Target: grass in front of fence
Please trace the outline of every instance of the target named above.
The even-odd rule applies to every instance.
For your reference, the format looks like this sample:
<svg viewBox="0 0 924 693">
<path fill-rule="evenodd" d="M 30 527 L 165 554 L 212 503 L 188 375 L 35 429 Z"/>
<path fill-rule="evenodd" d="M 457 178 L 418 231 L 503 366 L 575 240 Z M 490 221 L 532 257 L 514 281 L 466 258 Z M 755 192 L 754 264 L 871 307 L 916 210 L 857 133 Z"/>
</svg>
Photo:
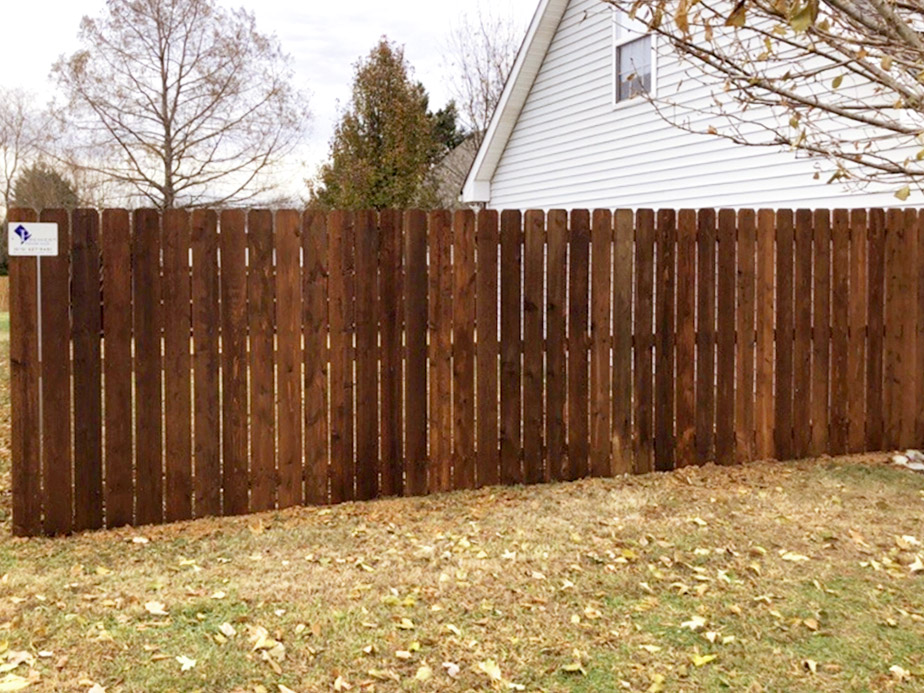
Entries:
<svg viewBox="0 0 924 693">
<path fill-rule="evenodd" d="M 722 690 L 850 691 L 918 688 L 924 678 L 923 547 L 924 478 L 888 468 L 871 457 L 845 460 L 690 469 L 673 474 L 522 489 L 490 490 L 195 522 L 172 527 L 104 532 L 59 540 L 11 539 L 8 519 L 0 527 L 0 662 L 20 662 L 0 684 L 33 680 L 30 690 L 87 691 L 95 682 L 109 691 L 293 691 L 486 690 L 606 691 L 617 690 Z M 0 451 L 4 471 L 9 469 L 8 340 L 0 338 L 2 369 Z"/>
</svg>

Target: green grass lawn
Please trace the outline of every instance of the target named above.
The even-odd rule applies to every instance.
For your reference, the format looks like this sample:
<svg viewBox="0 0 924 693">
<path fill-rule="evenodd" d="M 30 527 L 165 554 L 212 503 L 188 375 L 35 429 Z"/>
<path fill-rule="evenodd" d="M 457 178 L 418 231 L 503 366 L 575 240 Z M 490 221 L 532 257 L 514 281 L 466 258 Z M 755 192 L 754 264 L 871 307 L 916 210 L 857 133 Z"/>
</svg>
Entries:
<svg viewBox="0 0 924 693">
<path fill-rule="evenodd" d="M 0 690 L 145 692 L 160 691 L 483 691 L 853 691 L 924 689 L 924 478 L 893 469 L 871 457 L 683 470 L 672 474 L 529 488 L 499 489 L 192 522 L 168 527 L 101 532 L 64 539 L 13 540 L 5 520 L 0 537 Z M 0 456 L 5 471 L 9 465 L 8 340 L 0 340 Z"/>
</svg>

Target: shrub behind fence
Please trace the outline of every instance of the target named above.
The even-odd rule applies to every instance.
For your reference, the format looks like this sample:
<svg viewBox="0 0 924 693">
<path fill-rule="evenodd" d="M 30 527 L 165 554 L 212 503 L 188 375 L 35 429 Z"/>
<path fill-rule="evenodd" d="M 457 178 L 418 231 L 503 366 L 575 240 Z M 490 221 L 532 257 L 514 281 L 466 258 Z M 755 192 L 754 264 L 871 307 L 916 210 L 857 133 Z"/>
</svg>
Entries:
<svg viewBox="0 0 924 693">
<path fill-rule="evenodd" d="M 13 521 L 16 535 L 36 535 L 400 495 L 663 470 L 694 464 L 883 450 L 924 441 L 924 263 L 924 216 L 913 210 L 691 211 L 416 212 L 174 211 L 44 211 L 41 220 L 60 224 L 62 254 L 41 260 L 41 293 L 35 259 L 12 258 Z M 36 220 L 28 210 L 11 210 L 11 221 Z"/>
</svg>

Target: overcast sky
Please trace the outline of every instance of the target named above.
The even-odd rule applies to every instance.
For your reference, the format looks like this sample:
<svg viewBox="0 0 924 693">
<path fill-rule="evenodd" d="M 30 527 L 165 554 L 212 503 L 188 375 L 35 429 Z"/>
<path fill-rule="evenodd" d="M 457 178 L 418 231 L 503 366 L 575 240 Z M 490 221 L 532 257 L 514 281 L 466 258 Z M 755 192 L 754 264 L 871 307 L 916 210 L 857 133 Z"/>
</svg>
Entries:
<svg viewBox="0 0 924 693">
<path fill-rule="evenodd" d="M 243 6 L 254 12 L 261 32 L 276 34 L 284 48 L 294 59 L 298 86 L 310 92 L 314 117 L 311 138 L 300 158 L 305 165 L 305 175 L 313 174 L 326 155 L 337 113 L 337 104 L 348 101 L 354 62 L 369 52 L 380 36 L 385 35 L 405 46 L 407 58 L 430 93 L 433 107 L 442 106 L 449 98 L 442 47 L 452 24 L 467 7 L 472 12 L 478 2 L 447 3 L 436 0 L 300 0 L 219 0 L 225 7 Z M 72 53 L 77 47 L 76 37 L 82 15 L 100 15 L 105 0 L 33 0 L 4 3 L 4 24 L 17 30 L 4 32 L 3 56 L 0 60 L 0 85 L 25 88 L 39 93 L 44 102 L 52 93 L 53 86 L 48 77 L 50 67 L 59 55 Z M 539 0 L 480 0 L 491 12 L 510 16 L 525 30 Z"/>
</svg>

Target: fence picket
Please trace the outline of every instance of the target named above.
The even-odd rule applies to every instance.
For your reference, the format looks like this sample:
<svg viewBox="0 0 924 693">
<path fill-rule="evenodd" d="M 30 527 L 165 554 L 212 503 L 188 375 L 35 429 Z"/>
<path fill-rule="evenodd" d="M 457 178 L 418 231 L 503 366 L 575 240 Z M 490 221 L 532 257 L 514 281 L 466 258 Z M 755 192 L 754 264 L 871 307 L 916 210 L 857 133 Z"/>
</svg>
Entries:
<svg viewBox="0 0 924 693">
<path fill-rule="evenodd" d="M 653 210 L 642 209 L 637 212 L 636 221 L 636 294 L 635 319 L 635 473 L 646 473 L 654 470 L 653 410 L 653 322 L 655 219 Z"/>
<path fill-rule="evenodd" d="M 355 213 L 355 269 L 356 374 L 356 474 L 357 500 L 370 500 L 379 494 L 378 378 L 377 261 L 379 235 L 376 212 L 363 211 Z"/>
<path fill-rule="evenodd" d="M 219 373 L 220 293 L 218 258 L 218 215 L 212 210 L 195 210 L 192 214 L 191 238 L 193 270 L 192 275 L 192 293 L 194 421 L 194 515 L 200 517 L 221 514 L 221 478 L 220 455 L 221 450 Z"/>
<path fill-rule="evenodd" d="M 103 522 L 102 416 L 102 392 L 100 258 L 99 216 L 95 210 L 79 209 L 74 211 L 71 238 L 72 284 L 71 289 L 74 396 L 74 529 L 77 531 L 100 528 Z M 190 459 L 187 449 L 185 459 Z"/>
<path fill-rule="evenodd" d="M 775 440 L 776 458 L 781 459 L 790 459 L 793 454 L 793 345 L 794 319 L 793 291 L 794 273 L 794 237 L 793 214 L 788 210 L 778 210 L 776 222 L 777 255 L 776 318 L 776 356 L 775 367 L 776 381 L 775 414 Z"/>
<path fill-rule="evenodd" d="M 522 241 L 521 237 L 522 215 L 516 211 L 505 211 L 501 217 L 501 269 L 500 273 L 501 291 L 500 321 L 501 325 L 501 392 L 500 401 L 501 423 L 501 484 L 523 483 L 521 460 L 521 361 L 522 345 L 520 320 L 522 307 L 521 297 Z"/>
<path fill-rule="evenodd" d="M 611 310 L 612 294 L 611 279 L 613 226 L 612 213 L 608 210 L 594 210 L 592 214 L 591 245 L 591 317 L 590 392 L 590 474 L 599 478 L 611 475 L 611 384 Z"/>
<path fill-rule="evenodd" d="M 865 210 L 851 210 L 849 224 L 850 261 L 848 322 L 848 399 L 847 414 L 850 420 L 848 436 L 848 451 L 859 452 L 865 449 L 867 439 L 866 422 L 866 409 L 867 315 L 868 291 L 869 284 L 867 264 L 868 254 L 868 218 Z"/>
<path fill-rule="evenodd" d="M 544 340 L 544 296 L 545 216 L 542 211 L 530 210 L 525 213 L 524 226 L 523 272 L 523 412 L 523 456 L 524 482 L 532 484 L 541 482 L 544 477 L 543 450 L 545 439 L 543 409 L 544 381 L 543 364 Z"/>
<path fill-rule="evenodd" d="M 453 471 L 453 489 L 470 489 L 475 487 L 476 476 L 475 449 L 475 346 L 474 342 L 476 302 L 475 235 L 475 214 L 469 210 L 455 212 L 453 219 L 454 264 L 453 281 L 453 396 L 454 400 Z"/>
<path fill-rule="evenodd" d="M 427 426 L 427 331 L 428 309 L 427 224 L 426 213 L 419 211 L 409 211 L 405 217 L 406 309 L 405 323 L 407 351 L 406 370 L 406 494 L 411 495 L 421 495 L 427 492 L 428 485 Z M 333 309 L 333 292 L 331 297 Z"/>
<path fill-rule="evenodd" d="M 822 451 L 832 454 L 844 454 L 848 451 L 849 429 L 849 365 L 848 332 L 850 324 L 850 307 L 854 297 L 850 285 L 850 231 L 848 210 L 836 209 L 832 215 L 831 238 L 832 242 L 831 267 L 831 295 L 830 370 L 831 374 L 830 391 L 830 428 L 827 448 Z"/>
<path fill-rule="evenodd" d="M 755 360 L 756 338 L 755 334 L 756 250 L 756 216 L 754 210 L 741 210 L 738 215 L 738 285 L 737 306 L 737 328 L 738 338 L 735 417 L 736 431 L 735 437 L 736 457 L 737 462 L 747 462 L 755 459 L 755 425 L 754 400 Z"/>
<path fill-rule="evenodd" d="M 226 516 L 246 513 L 249 507 L 248 422 L 247 349 L 247 287 L 245 213 L 239 210 L 226 210 L 220 216 L 221 353 L 222 365 L 222 469 L 223 511 Z"/>
<path fill-rule="evenodd" d="M 775 290 L 775 215 L 772 210 L 762 209 L 757 213 L 756 306 L 755 418 L 755 454 L 760 459 L 770 459 L 775 457 L 774 435 L 775 422 L 774 388 Z"/>
<path fill-rule="evenodd" d="M 634 466 L 632 435 L 632 364 L 633 330 L 632 312 L 633 278 L 634 215 L 631 210 L 622 209 L 614 212 L 613 276 L 613 305 L 612 424 L 613 428 L 612 443 L 612 471 L 616 474 L 630 473 Z"/>
<path fill-rule="evenodd" d="M 476 292 L 477 360 L 477 451 L 478 463 L 476 481 L 479 486 L 490 486 L 498 484 L 500 476 L 499 467 L 500 462 L 498 416 L 499 409 L 498 374 L 499 343 L 498 338 L 498 258 L 499 242 L 498 229 L 499 217 L 495 210 L 483 210 L 477 216 L 477 288 Z"/>
<path fill-rule="evenodd" d="M 715 460 L 715 407 L 716 291 L 716 215 L 714 210 L 704 209 L 698 211 L 697 260 L 697 367 L 696 400 L 697 404 L 695 437 L 696 443 L 696 460 L 699 465 Z"/>
<path fill-rule="evenodd" d="M 304 408 L 305 448 L 305 502 L 316 505 L 328 503 L 329 432 L 328 427 L 328 343 L 328 231 L 326 214 L 309 210 L 303 217 L 302 243 L 304 258 L 303 282 L 305 398 Z"/>
<path fill-rule="evenodd" d="M 716 348 L 716 463 L 727 465 L 735 463 L 735 384 L 736 270 L 737 217 L 733 210 L 724 209 L 719 211 L 718 224 L 718 260 L 716 326 L 717 337 Z"/>
<path fill-rule="evenodd" d="M 567 471 L 564 476 L 568 481 L 585 477 L 588 472 L 589 444 L 588 399 L 589 392 L 588 373 L 588 355 L 589 347 L 588 320 L 590 241 L 590 218 L 587 210 L 573 210 L 570 219 L 570 243 L 568 329 L 568 400 L 567 404 L 568 446 Z"/>
<path fill-rule="evenodd" d="M 812 328 L 812 374 L 811 417 L 812 425 L 809 451 L 814 457 L 826 453 L 830 446 L 829 439 L 831 420 L 829 389 L 832 379 L 830 358 L 831 338 L 831 220 L 828 210 L 815 210 L 813 217 L 813 239 L 814 243 L 813 274 L 814 278 Z"/>
<path fill-rule="evenodd" d="M 13 533 L 17 536 L 33 536 L 40 533 L 42 524 L 41 483 L 41 441 L 36 432 L 41 430 L 39 377 L 40 373 L 38 338 L 39 311 L 38 300 L 38 263 L 32 258 L 10 258 L 10 323 L 11 395 L 12 493 Z M 8 213 L 9 224 L 35 222 L 36 216 L 32 210 L 12 208 Z"/>
<path fill-rule="evenodd" d="M 546 311 L 547 331 L 546 382 L 547 454 L 545 480 L 559 480 L 563 478 L 566 449 L 565 409 L 567 393 L 566 362 L 567 266 L 567 212 L 560 210 L 552 210 L 548 213 L 547 224 L 548 258 L 546 279 L 548 289 Z"/>
<path fill-rule="evenodd" d="M 688 209 L 679 211 L 677 222 L 678 226 L 677 265 L 677 316 L 676 381 L 676 460 L 679 467 L 694 465 L 696 458 L 696 382 L 695 378 L 696 346 L 696 211 Z"/>
<path fill-rule="evenodd" d="M 268 210 L 255 210 L 248 214 L 247 227 L 248 261 L 247 276 L 247 308 L 249 336 L 250 408 L 251 429 L 250 452 L 251 509 L 256 512 L 265 511 L 275 507 L 277 482 L 276 447 L 275 333 L 276 295 L 273 214 Z"/>
<path fill-rule="evenodd" d="M 192 430 L 190 333 L 191 335 L 191 285 L 189 262 L 190 239 L 189 214 L 182 210 L 166 210 L 163 215 L 163 312 L 169 319 L 164 320 L 164 346 L 165 466 L 165 519 L 170 522 L 192 518 Z"/>
<path fill-rule="evenodd" d="M 379 221 L 380 245 L 379 266 L 380 288 L 378 299 L 378 316 L 381 328 L 381 391 L 380 474 L 381 494 L 387 496 L 403 494 L 404 484 L 402 460 L 403 394 L 402 344 L 404 311 L 403 302 L 403 242 L 401 216 L 396 210 L 382 210 Z"/>
<path fill-rule="evenodd" d="M 655 469 L 662 471 L 674 470 L 675 465 L 675 352 L 676 252 L 677 231 L 675 211 L 671 210 L 659 210 L 657 216 L 657 267 L 655 333 Z"/>
<path fill-rule="evenodd" d="M 163 521 L 163 435 L 161 423 L 162 413 L 162 352 L 161 345 L 163 318 L 161 303 L 161 218 L 155 210 L 137 210 L 134 216 L 134 230 L 132 241 L 134 296 L 134 362 L 136 403 L 135 430 L 136 447 L 135 500 L 136 522 L 140 525 L 156 523 Z"/>
</svg>

